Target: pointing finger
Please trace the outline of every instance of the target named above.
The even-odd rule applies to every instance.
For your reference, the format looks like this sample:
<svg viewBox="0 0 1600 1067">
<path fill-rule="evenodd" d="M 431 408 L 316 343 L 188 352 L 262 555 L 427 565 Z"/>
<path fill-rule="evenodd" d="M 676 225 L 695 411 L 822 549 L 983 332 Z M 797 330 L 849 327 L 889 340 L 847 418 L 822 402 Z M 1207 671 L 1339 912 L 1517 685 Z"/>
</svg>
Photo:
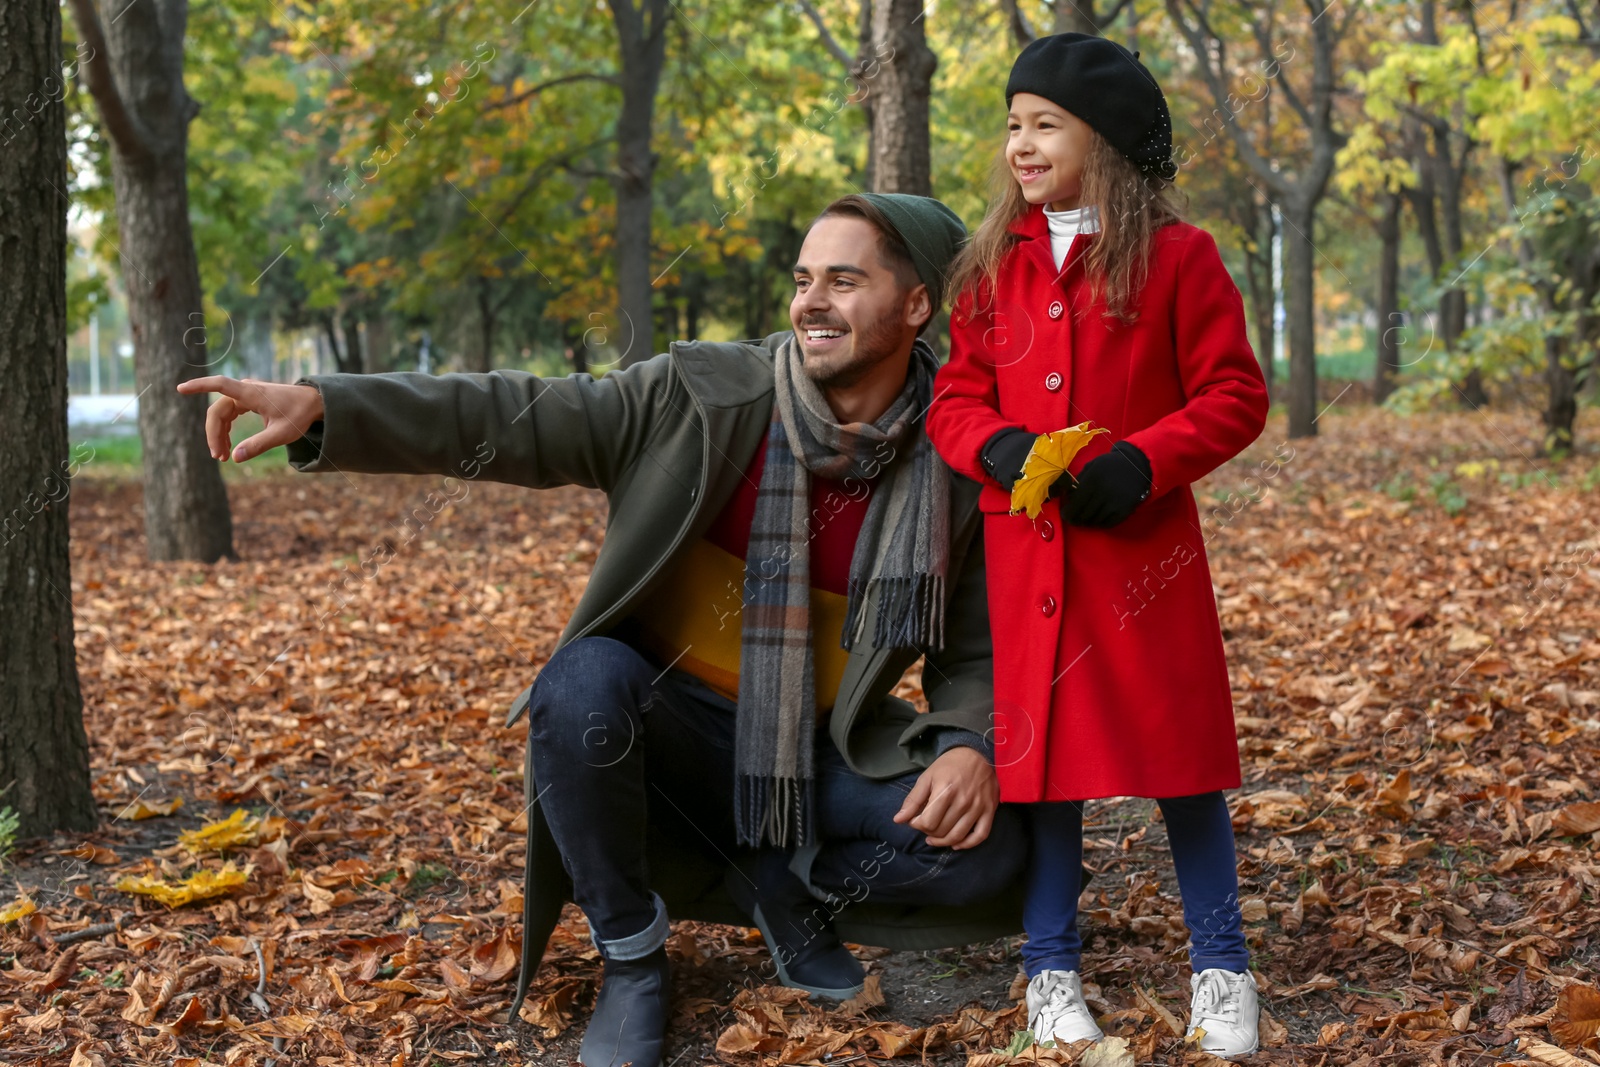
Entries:
<svg viewBox="0 0 1600 1067">
<path fill-rule="evenodd" d="M 186 380 L 177 384 L 177 391 L 186 395 L 202 393 L 217 393 L 237 399 L 241 399 L 245 392 L 244 383 L 227 376 L 213 375 Z"/>
</svg>

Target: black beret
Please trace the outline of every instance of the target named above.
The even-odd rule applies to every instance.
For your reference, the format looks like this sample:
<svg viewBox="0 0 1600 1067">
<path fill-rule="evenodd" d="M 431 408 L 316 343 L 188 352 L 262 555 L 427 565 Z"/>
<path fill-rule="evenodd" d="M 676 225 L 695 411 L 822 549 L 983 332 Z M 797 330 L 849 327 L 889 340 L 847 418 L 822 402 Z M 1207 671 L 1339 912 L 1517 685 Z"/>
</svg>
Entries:
<svg viewBox="0 0 1600 1067">
<path fill-rule="evenodd" d="M 1051 101 L 1085 122 L 1146 174 L 1171 180 L 1177 169 L 1172 159 L 1172 132 L 1169 111 L 1159 84 L 1134 52 L 1106 38 L 1071 32 L 1037 38 L 1021 52 L 1014 64 L 1005 89 L 1008 107 L 1016 92 L 1030 93 Z"/>
</svg>

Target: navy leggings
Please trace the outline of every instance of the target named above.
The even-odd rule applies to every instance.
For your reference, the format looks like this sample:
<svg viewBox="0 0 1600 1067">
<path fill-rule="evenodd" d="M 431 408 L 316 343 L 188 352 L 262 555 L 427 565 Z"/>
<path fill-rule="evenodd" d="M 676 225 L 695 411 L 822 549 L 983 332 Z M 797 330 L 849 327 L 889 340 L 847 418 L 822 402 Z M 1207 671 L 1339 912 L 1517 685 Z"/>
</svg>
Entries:
<svg viewBox="0 0 1600 1067">
<path fill-rule="evenodd" d="M 1195 973 L 1214 967 L 1240 973 L 1248 969 L 1249 956 L 1242 930 L 1234 836 L 1224 793 L 1217 792 L 1157 800 L 1166 823 L 1187 925 L 1190 932 L 1190 962 Z M 1077 927 L 1077 918 L 1083 838 L 1082 825 L 1083 802 L 1051 802 L 1026 805 L 1033 834 L 1032 859 L 1028 869 L 1024 921 L 1028 939 L 1021 951 L 1029 979 L 1046 970 L 1079 970 L 1082 943 Z"/>
</svg>

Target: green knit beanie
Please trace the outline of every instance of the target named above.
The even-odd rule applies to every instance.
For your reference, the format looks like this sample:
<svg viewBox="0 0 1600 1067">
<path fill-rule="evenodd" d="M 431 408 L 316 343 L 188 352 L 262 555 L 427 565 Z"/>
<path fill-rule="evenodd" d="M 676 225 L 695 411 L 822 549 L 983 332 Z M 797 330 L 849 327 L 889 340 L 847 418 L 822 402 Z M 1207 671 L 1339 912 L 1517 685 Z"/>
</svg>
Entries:
<svg viewBox="0 0 1600 1067">
<path fill-rule="evenodd" d="M 953 211 L 937 199 L 908 194 L 884 193 L 866 193 L 862 196 L 885 214 L 910 252 L 920 280 L 927 287 L 934 312 L 938 312 L 942 306 L 948 270 L 967 235 L 966 227 Z"/>
</svg>

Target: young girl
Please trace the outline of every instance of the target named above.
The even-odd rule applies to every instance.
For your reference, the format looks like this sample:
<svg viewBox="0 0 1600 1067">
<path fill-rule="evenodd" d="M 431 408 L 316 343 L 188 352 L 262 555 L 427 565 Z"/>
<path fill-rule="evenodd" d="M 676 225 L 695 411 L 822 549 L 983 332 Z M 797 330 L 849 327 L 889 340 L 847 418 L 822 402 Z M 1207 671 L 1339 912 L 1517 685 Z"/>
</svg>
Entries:
<svg viewBox="0 0 1600 1067">
<path fill-rule="evenodd" d="M 995 666 L 997 764 L 1003 801 L 1028 802 L 1035 834 L 1025 910 L 1028 1020 L 1038 1042 L 1101 1037 L 1081 992 L 1077 913 L 1083 800 L 1116 796 L 1158 797 L 1170 839 L 1191 942 L 1191 1033 L 1203 1029 L 1202 1049 L 1225 1057 L 1257 1049 L 1257 994 L 1241 926 L 1233 833 L 1223 790 L 1241 784 L 1231 694 L 1201 527 L 1189 484 L 1250 445 L 1264 426 L 1269 397 L 1246 335 L 1242 301 L 1209 234 L 1180 220 L 1175 204 L 1170 119 L 1161 89 L 1133 52 L 1104 39 L 1068 32 L 1036 40 L 1017 58 L 1006 88 L 1009 130 L 988 215 L 954 266 L 951 358 L 938 377 L 927 432 L 950 467 L 981 482 Z M 1011 490 L 1037 435 L 1087 421 L 1108 430 L 1085 445 L 1036 518 L 1011 513 Z"/>
</svg>

